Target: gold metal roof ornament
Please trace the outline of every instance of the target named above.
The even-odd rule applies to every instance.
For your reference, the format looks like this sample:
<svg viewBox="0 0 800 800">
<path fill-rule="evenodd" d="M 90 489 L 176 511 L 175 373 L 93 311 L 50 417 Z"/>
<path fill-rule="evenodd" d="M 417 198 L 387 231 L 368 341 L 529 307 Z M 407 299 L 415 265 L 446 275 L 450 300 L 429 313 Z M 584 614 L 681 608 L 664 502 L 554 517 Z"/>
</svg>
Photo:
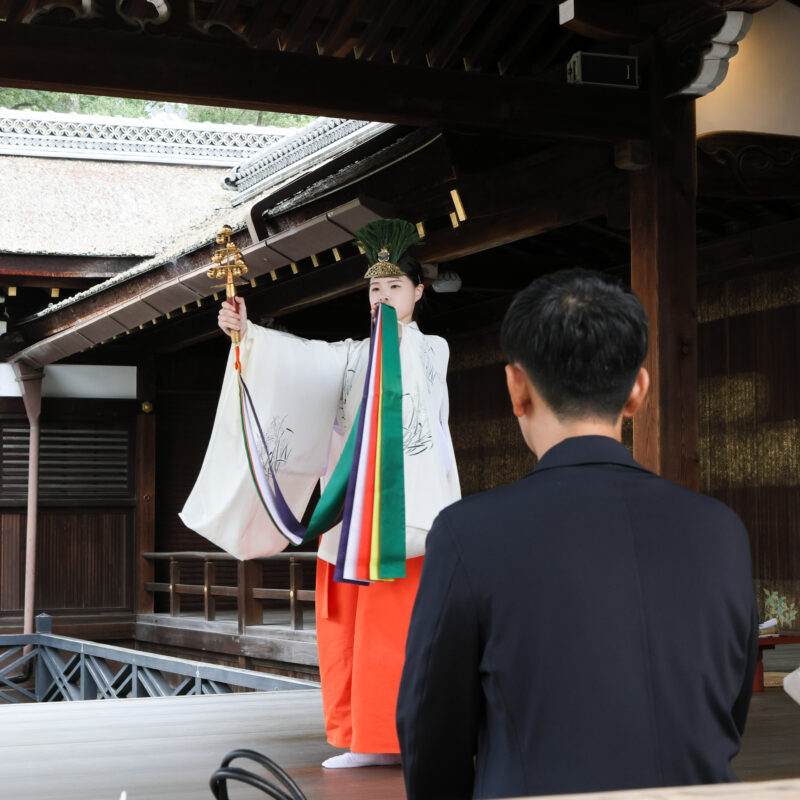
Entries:
<svg viewBox="0 0 800 800">
<path fill-rule="evenodd" d="M 370 266 L 364 276 L 365 279 L 388 277 L 400 277 L 406 274 L 397 263 L 409 247 L 421 242 L 417 227 L 408 221 L 397 219 L 383 219 L 368 223 L 356 231 L 357 243 L 366 254 Z"/>
<path fill-rule="evenodd" d="M 225 224 L 216 238 L 216 243 L 223 246 L 215 251 L 212 260 L 214 265 L 207 272 L 208 277 L 215 280 L 225 279 L 226 296 L 231 305 L 235 307 L 235 302 L 232 298 L 236 296 L 235 278 L 240 278 L 248 272 L 240 250 L 231 239 L 233 229 Z M 238 344 L 240 340 L 240 331 L 231 331 L 231 339 L 233 344 Z"/>
</svg>

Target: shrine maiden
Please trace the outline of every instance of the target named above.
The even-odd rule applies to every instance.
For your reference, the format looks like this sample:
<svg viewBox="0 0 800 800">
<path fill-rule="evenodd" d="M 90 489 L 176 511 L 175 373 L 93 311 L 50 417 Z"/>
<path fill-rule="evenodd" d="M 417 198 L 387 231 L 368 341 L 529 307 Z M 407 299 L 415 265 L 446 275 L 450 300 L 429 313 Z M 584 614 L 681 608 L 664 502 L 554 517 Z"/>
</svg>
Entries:
<svg viewBox="0 0 800 800">
<path fill-rule="evenodd" d="M 333 581 L 341 525 L 324 534 L 320 540 L 316 587 L 317 634 L 327 741 L 348 751 L 323 763 L 329 768 L 399 763 L 399 745 L 395 728 L 395 710 L 408 626 L 420 576 L 427 533 L 438 512 L 461 496 L 448 422 L 447 366 L 450 349 L 441 337 L 423 335 L 412 318 L 423 291 L 421 266 L 412 256 L 399 250 L 394 239 L 395 251 L 369 252 L 369 301 L 373 315 L 380 302 L 394 307 L 399 322 L 405 487 L 406 577 L 364 586 Z M 218 320 L 224 333 L 241 330 L 241 366 L 256 407 L 280 488 L 296 517 L 303 514 L 318 479 L 329 478 L 355 420 L 361 399 L 369 354 L 369 340 L 330 343 L 303 339 L 248 322 L 244 299 L 236 297 L 237 311 L 224 302 Z M 210 442 L 199 477 L 180 516 L 186 525 L 243 560 L 279 552 L 287 543 L 265 511 L 253 485 L 243 443 L 237 381 L 231 351 Z M 387 229 L 378 226 L 358 232 L 364 242 Z"/>
</svg>

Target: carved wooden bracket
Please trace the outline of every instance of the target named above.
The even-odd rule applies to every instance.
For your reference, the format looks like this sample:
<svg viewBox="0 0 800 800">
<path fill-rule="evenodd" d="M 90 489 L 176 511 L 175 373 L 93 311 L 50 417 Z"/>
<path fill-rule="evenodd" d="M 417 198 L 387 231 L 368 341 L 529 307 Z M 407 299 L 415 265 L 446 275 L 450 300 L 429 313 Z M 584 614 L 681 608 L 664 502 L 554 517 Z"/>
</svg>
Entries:
<svg viewBox="0 0 800 800">
<path fill-rule="evenodd" d="M 131 22 L 165 21 L 170 15 L 169 3 L 163 0 L 107 0 L 26 0 L 12 4 L 6 16 L 6 21 L 28 24 L 62 24 L 86 20 L 96 20 L 113 18 L 117 16 Z"/>
<path fill-rule="evenodd" d="M 746 197 L 755 199 L 800 198 L 800 137 L 738 132 L 725 132 L 704 135 L 698 138 L 698 178 L 699 192 L 702 196 L 739 198 Z"/>
<path fill-rule="evenodd" d="M 689 84 L 673 93 L 677 95 L 700 96 L 707 94 L 721 84 L 727 74 L 729 61 L 738 51 L 737 43 L 745 37 L 752 23 L 752 14 L 742 11 L 724 11 L 724 20 L 720 28 L 702 51 L 699 72 Z"/>
<path fill-rule="evenodd" d="M 659 27 L 657 36 L 662 45 L 667 71 L 665 86 L 667 96 L 701 96 L 710 92 L 722 83 L 727 73 L 729 61 L 738 51 L 738 42 L 744 38 L 750 27 L 754 13 L 772 5 L 777 0 L 703 0 L 696 3 L 683 4 L 683 9 L 679 14 L 677 7 Z"/>
</svg>

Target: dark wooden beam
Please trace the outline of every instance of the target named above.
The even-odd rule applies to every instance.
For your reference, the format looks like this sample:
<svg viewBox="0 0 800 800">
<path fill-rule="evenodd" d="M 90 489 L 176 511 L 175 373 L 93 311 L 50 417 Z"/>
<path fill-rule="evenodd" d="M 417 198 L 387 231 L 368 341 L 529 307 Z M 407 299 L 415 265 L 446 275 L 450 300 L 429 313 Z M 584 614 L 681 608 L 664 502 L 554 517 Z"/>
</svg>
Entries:
<svg viewBox="0 0 800 800">
<path fill-rule="evenodd" d="M 374 15 L 354 47 L 354 54 L 356 59 L 368 61 L 386 49 L 386 36 L 395 24 L 407 5 L 407 0 L 389 0 L 383 6 L 379 14 Z"/>
<path fill-rule="evenodd" d="M 673 100 L 653 102 L 653 137 L 651 141 L 652 164 L 649 168 L 630 173 L 631 285 L 647 310 L 650 326 L 650 349 L 645 365 L 651 376 L 650 392 L 634 420 L 634 455 L 640 463 L 659 474 L 695 491 L 699 489 L 697 375 L 696 261 L 696 159 L 694 100 Z M 639 53 L 647 63 L 652 57 L 652 52 L 648 49 Z"/>
<path fill-rule="evenodd" d="M 752 271 L 796 265 L 800 259 L 800 219 L 796 219 L 757 229 L 702 245 L 698 249 L 698 272 L 704 280 L 719 279 L 723 276 L 743 270 Z"/>
<path fill-rule="evenodd" d="M 477 38 L 472 43 L 469 49 L 463 57 L 463 65 L 466 70 L 473 70 L 478 68 L 483 62 L 487 55 L 495 49 L 504 35 L 508 34 L 508 28 L 527 4 L 527 0 L 506 0 L 503 7 L 503 13 L 495 13 L 486 25 L 484 25 Z"/>
<path fill-rule="evenodd" d="M 596 40 L 621 40 L 636 41 L 645 37 L 648 32 L 639 22 L 637 5 L 632 3 L 612 2 L 608 0 L 566 0 L 559 4 L 559 20 L 561 25 L 574 33 Z"/>
<path fill-rule="evenodd" d="M 531 18 L 514 39 L 513 43 L 503 53 L 498 61 L 497 67 L 500 75 L 504 75 L 521 55 L 525 51 L 530 49 L 530 41 L 541 33 L 542 28 L 548 16 L 555 13 L 555 9 L 549 6 L 533 9 Z"/>
<path fill-rule="evenodd" d="M 649 131 L 646 93 L 624 89 L 572 85 L 454 71 L 436 70 L 252 49 L 233 43 L 80 28 L 2 23 L 0 27 L 0 85 L 94 94 L 103 94 L 317 115 L 340 116 L 415 125 L 444 124 L 588 141 L 614 141 L 624 138 L 645 138 Z"/>
<path fill-rule="evenodd" d="M 421 42 L 428 40 L 431 31 L 438 23 L 443 12 L 442 6 L 438 3 L 421 1 L 415 3 L 417 14 L 413 25 L 408 26 L 397 42 L 392 45 L 391 52 L 392 61 L 396 64 L 407 64 L 423 53 Z"/>
<path fill-rule="evenodd" d="M 294 8 L 292 19 L 279 36 L 280 50 L 293 51 L 300 48 L 308 37 L 310 27 L 315 17 L 322 7 L 326 0 L 304 0 L 304 2 L 296 4 Z"/>
<path fill-rule="evenodd" d="M 454 59 L 459 48 L 466 37 L 473 29 L 481 15 L 492 0 L 470 0 L 469 2 L 465 2 L 458 16 L 445 34 L 437 40 L 434 46 L 426 55 L 426 60 L 429 67 L 439 69 L 448 67 Z M 495 16 L 503 16 L 501 13 Z"/>
<path fill-rule="evenodd" d="M 501 167 L 476 173 L 460 173 L 452 182 L 452 187 L 457 188 L 469 219 L 514 211 L 534 201 L 544 200 L 555 209 L 563 203 L 561 193 L 574 194 L 574 187 L 596 180 L 598 176 L 605 178 L 614 174 L 613 156 L 609 147 L 601 145 L 565 145 L 551 148 L 527 158 L 518 159 Z"/>
<path fill-rule="evenodd" d="M 346 55 L 352 48 L 351 30 L 358 17 L 365 0 L 350 0 L 344 12 L 335 14 L 320 35 L 316 43 L 318 55 L 323 55 L 341 57 Z"/>
<path fill-rule="evenodd" d="M 76 278 L 57 276 L 36 276 L 13 274 L 0 275 L 0 287 L 10 286 L 24 288 L 57 289 L 86 289 L 96 284 L 103 279 Z"/>
</svg>

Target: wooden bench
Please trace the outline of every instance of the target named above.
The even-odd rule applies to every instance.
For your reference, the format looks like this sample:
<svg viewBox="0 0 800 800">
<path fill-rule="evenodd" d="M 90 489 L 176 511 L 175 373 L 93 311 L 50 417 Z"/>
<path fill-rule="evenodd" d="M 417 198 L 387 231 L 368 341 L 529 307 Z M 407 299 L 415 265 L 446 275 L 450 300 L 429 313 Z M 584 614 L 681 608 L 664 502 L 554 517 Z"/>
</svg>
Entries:
<svg viewBox="0 0 800 800">
<path fill-rule="evenodd" d="M 764 686 L 763 651 L 767 649 L 774 649 L 775 646 L 785 644 L 800 644 L 800 631 L 796 630 L 782 631 L 777 634 L 767 635 L 760 635 L 758 641 L 758 655 L 757 666 L 753 686 L 753 692 L 763 692 Z"/>
</svg>

